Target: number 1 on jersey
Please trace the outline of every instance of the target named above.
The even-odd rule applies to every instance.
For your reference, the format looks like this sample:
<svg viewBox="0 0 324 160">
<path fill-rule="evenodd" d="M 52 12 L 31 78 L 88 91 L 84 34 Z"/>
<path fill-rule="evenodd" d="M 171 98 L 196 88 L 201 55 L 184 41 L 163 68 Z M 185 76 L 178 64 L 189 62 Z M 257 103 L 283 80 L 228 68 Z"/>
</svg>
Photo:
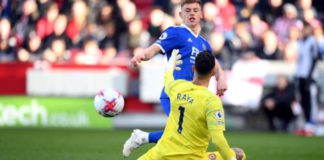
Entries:
<svg viewBox="0 0 324 160">
<path fill-rule="evenodd" d="M 179 125 L 178 128 L 178 133 L 180 133 L 181 135 L 183 128 L 182 127 L 184 114 L 185 108 L 182 106 L 181 106 L 177 109 L 179 109 L 180 113 L 178 125 Z"/>
</svg>

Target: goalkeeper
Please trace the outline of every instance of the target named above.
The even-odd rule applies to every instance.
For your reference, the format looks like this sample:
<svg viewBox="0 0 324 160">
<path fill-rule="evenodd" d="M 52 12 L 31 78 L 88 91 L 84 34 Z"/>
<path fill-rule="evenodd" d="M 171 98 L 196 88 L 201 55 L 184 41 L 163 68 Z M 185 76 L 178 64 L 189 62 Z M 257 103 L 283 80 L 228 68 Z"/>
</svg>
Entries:
<svg viewBox="0 0 324 160">
<path fill-rule="evenodd" d="M 179 80 L 174 80 L 173 75 L 173 67 L 176 72 L 182 68 L 175 66 L 182 63 L 179 59 L 182 57 L 177 54 L 179 50 L 173 50 L 172 55 L 175 60 L 169 60 L 169 62 L 174 63 L 167 72 L 165 76 L 165 92 L 170 97 L 171 109 L 163 136 L 161 138 L 156 145 L 145 154 L 138 159 L 141 160 L 164 159 L 179 159 L 186 160 L 193 159 L 206 160 L 210 159 L 215 160 L 239 160 L 246 159 L 243 150 L 239 149 L 231 149 L 224 135 L 225 127 L 225 116 L 222 104 L 220 98 L 212 93 L 207 89 L 210 78 L 216 73 L 215 60 L 211 53 L 207 51 L 200 52 L 196 58 L 193 68 L 194 76 L 193 81 Z M 210 138 L 219 152 L 206 153 Z"/>
</svg>

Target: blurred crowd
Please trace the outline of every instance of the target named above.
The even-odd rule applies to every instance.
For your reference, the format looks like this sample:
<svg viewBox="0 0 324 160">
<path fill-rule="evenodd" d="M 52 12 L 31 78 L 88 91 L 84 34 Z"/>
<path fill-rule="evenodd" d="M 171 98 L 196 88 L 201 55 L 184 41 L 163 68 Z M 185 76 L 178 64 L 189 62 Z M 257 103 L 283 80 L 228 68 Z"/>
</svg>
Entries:
<svg viewBox="0 0 324 160">
<path fill-rule="evenodd" d="M 2 0 L 0 10 L 1 14 L 0 25 L 0 63 L 16 61 L 24 62 L 47 61 L 51 63 L 102 64 L 108 64 L 117 59 L 129 59 L 134 53 L 151 44 L 157 39 L 163 30 L 172 25 L 181 25 L 181 20 L 178 15 L 181 0 Z M 210 41 L 216 57 L 219 59 L 225 69 L 231 69 L 233 63 L 237 60 L 248 50 L 254 52 L 258 58 L 270 60 L 283 60 L 289 62 L 295 62 L 297 58 L 298 46 L 298 40 L 303 38 L 303 28 L 311 28 L 313 35 L 319 37 L 323 36 L 322 27 L 323 13 L 312 5 L 312 0 L 297 0 L 293 1 L 273 0 L 205 0 L 203 4 L 204 19 L 202 23 L 202 35 Z"/>
</svg>

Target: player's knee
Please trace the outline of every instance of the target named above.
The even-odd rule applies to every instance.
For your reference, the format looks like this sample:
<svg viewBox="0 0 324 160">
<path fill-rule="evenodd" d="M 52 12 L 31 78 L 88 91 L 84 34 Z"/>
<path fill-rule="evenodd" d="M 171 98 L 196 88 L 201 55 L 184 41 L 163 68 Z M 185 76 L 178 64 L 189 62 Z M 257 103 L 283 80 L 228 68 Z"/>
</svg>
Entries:
<svg viewBox="0 0 324 160">
<path fill-rule="evenodd" d="M 246 156 L 244 150 L 240 148 L 232 148 L 236 155 L 237 160 L 246 160 Z"/>
</svg>

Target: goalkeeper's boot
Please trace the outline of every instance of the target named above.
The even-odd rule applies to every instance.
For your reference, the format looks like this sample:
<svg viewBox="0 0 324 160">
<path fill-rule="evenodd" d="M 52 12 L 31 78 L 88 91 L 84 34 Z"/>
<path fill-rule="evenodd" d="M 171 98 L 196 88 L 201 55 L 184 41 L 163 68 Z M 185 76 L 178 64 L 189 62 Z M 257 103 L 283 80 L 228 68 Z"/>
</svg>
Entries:
<svg viewBox="0 0 324 160">
<path fill-rule="evenodd" d="M 128 157 L 132 152 L 133 150 L 146 143 L 148 143 L 148 133 L 140 130 L 138 129 L 134 129 L 130 137 L 124 144 L 123 149 L 123 153 L 124 157 Z"/>
</svg>

